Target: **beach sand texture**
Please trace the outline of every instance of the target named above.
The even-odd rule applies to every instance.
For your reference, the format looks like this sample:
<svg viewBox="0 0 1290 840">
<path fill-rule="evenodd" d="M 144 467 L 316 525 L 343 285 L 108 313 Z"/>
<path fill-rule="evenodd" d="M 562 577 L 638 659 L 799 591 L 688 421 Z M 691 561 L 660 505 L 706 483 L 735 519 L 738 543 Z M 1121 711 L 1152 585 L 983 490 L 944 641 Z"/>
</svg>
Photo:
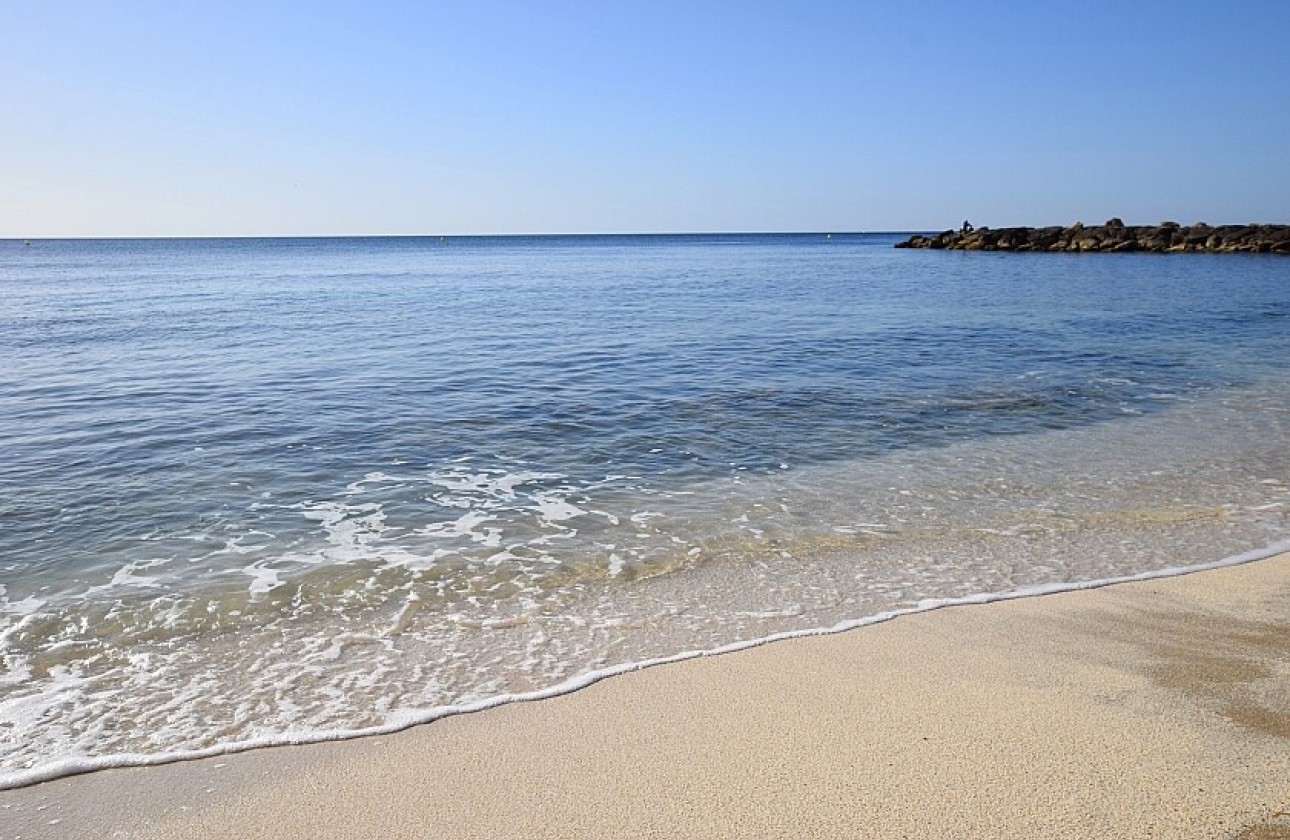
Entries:
<svg viewBox="0 0 1290 840">
<path fill-rule="evenodd" d="M 444 719 L 397 735 L 297 748 L 280 748 L 153 768 L 101 772 L 0 794 L 0 837 L 61 838 L 800 838 L 1290 838 L 1290 554 L 1191 575 L 997 603 L 939 609 L 832 636 L 793 640 L 621 675 L 566 696 Z"/>
</svg>

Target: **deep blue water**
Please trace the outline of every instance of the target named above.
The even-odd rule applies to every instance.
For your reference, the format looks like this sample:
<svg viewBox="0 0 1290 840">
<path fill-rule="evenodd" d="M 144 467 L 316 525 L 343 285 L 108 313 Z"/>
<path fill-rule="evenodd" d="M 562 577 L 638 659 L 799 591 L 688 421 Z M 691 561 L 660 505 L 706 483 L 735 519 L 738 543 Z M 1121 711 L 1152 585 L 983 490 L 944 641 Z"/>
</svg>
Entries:
<svg viewBox="0 0 1290 840">
<path fill-rule="evenodd" d="M 667 507 L 666 498 L 730 498 L 722 482 L 763 477 L 763 503 L 793 506 L 782 479 L 982 441 L 1037 438 L 1061 430 L 1127 428 L 1187 405 L 1279 381 L 1290 368 L 1290 260 L 1271 256 L 972 254 L 893 250 L 897 235 L 778 235 L 47 241 L 0 243 L 0 579 L 13 697 L 44 692 L 42 667 L 22 670 L 53 649 L 94 649 L 63 663 L 86 690 L 126 668 L 139 637 L 184 657 L 212 630 L 192 617 L 206 609 L 270 627 L 289 603 L 302 615 L 354 616 L 347 604 L 380 589 L 371 609 L 428 611 L 427 581 L 490 614 L 586 593 L 591 567 L 653 578 L 687 568 L 689 552 L 725 537 L 730 519 L 707 502 Z M 464 694 L 477 697 L 506 682 L 500 668 Z M 71 733 L 64 740 L 83 752 L 97 741 Z M 303 713 L 294 726 L 339 726 Z"/>
</svg>

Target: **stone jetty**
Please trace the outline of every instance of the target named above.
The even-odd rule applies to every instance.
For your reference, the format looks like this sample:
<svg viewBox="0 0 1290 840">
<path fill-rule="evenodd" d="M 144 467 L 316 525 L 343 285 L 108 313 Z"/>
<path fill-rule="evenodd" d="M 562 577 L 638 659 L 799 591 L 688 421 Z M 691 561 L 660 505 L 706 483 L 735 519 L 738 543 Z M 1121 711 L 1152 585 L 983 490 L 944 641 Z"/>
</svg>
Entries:
<svg viewBox="0 0 1290 840">
<path fill-rule="evenodd" d="M 1290 254 L 1290 225 L 1257 224 L 1212 226 L 1200 222 L 1187 226 L 1167 221 L 1155 226 L 1128 226 L 1116 217 L 1099 226 L 1086 226 L 1078 222 L 1068 227 L 1056 226 L 1048 227 L 974 228 L 966 224 L 959 230 L 948 230 L 932 236 L 914 235 L 894 246 L 900 248 L 1033 252 L 1141 252 L 1164 253 L 1198 252 L 1213 253 L 1263 253 Z"/>
</svg>

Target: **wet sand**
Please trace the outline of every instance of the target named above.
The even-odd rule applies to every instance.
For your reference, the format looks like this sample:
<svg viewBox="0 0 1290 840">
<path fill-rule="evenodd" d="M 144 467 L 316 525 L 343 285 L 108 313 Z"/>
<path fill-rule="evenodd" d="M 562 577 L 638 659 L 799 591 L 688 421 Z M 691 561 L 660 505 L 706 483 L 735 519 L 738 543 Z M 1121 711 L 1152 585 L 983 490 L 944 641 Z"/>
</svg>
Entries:
<svg viewBox="0 0 1290 840">
<path fill-rule="evenodd" d="M 679 838 L 744 837 L 1238 838 L 1248 840 L 1290 839 L 1290 559 L 1288 554 L 1235 567 L 1097 589 L 982 605 L 950 607 L 830 636 L 792 640 L 617 676 L 566 696 L 448 718 L 395 735 L 307 747 L 271 749 L 152 768 L 107 771 L 0 793 L 0 838 Z"/>
</svg>

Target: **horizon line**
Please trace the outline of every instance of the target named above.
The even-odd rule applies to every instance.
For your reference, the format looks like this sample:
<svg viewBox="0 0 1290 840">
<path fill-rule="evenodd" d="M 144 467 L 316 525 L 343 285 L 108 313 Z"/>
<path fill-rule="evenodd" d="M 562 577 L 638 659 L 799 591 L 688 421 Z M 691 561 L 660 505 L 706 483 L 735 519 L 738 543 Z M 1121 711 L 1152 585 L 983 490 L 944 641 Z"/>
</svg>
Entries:
<svg viewBox="0 0 1290 840">
<path fill-rule="evenodd" d="M 847 230 L 831 229 L 809 230 L 648 231 L 598 232 L 486 233 L 442 233 L 390 234 L 367 233 L 347 234 L 328 233 L 322 234 L 168 234 L 157 235 L 145 234 L 111 235 L 90 234 L 84 235 L 54 235 L 0 236 L 0 242 L 69 241 L 138 240 L 217 240 L 262 239 L 441 239 L 543 237 L 548 238 L 571 237 L 676 236 L 806 236 L 901 235 L 934 232 L 939 229 L 926 228 L 902 230 Z"/>
</svg>

